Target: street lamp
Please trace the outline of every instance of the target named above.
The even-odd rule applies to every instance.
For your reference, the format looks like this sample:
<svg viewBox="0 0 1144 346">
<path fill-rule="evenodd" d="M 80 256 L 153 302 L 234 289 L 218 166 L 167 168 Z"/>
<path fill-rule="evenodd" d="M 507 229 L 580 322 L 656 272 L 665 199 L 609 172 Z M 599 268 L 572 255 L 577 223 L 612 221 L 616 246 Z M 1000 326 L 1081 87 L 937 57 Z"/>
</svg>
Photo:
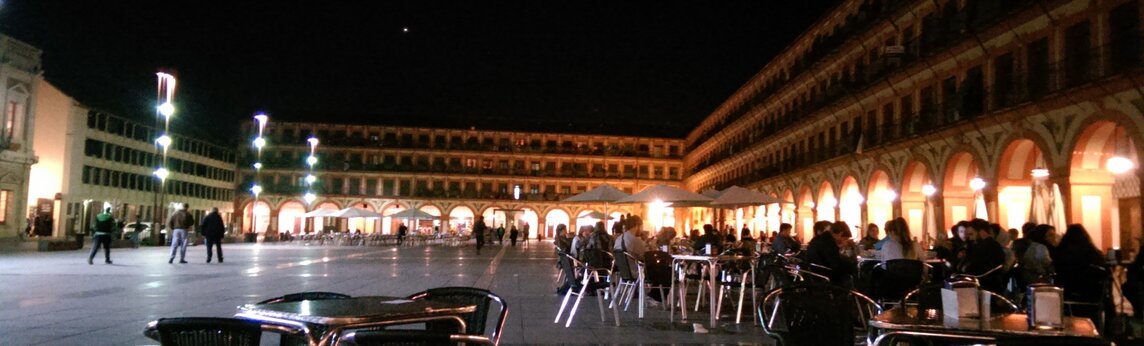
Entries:
<svg viewBox="0 0 1144 346">
<path fill-rule="evenodd" d="M 1112 173 L 1116 175 L 1123 174 L 1135 168 L 1135 164 L 1129 159 L 1125 157 L 1117 155 L 1119 156 L 1114 156 L 1108 159 L 1106 163 L 1106 168 Z"/>
<path fill-rule="evenodd" d="M 251 204 L 251 226 L 250 230 L 253 235 L 256 231 L 256 215 L 255 211 L 259 195 L 263 190 L 261 186 L 256 183 L 249 189 L 254 197 L 254 198 Z"/>
<path fill-rule="evenodd" d="M 158 71 L 157 75 L 156 115 L 154 128 L 161 131 L 155 141 L 156 145 L 154 159 L 155 167 L 154 176 L 159 180 L 153 187 L 153 207 L 151 215 L 152 220 L 151 239 L 159 239 L 160 231 L 159 226 L 164 218 L 165 186 L 165 181 L 171 174 L 166 168 L 168 150 L 174 142 L 169 134 L 171 117 L 175 114 L 176 109 L 173 103 L 173 97 L 176 89 L 177 81 L 173 75 Z M 160 118 L 163 123 L 160 125 Z"/>
<path fill-rule="evenodd" d="M 313 184 L 317 181 L 317 177 L 314 174 L 314 166 L 317 164 L 318 160 L 316 156 L 316 148 L 319 143 L 319 139 L 312 135 L 306 141 L 310 149 L 310 155 L 305 159 L 308 169 L 307 175 L 305 176 L 304 180 L 306 184 L 306 191 L 303 196 L 303 200 L 306 202 L 308 211 L 313 206 L 313 202 L 316 201 L 317 197 L 313 190 Z M 312 229 L 312 219 L 307 221 Z"/>
<path fill-rule="evenodd" d="M 987 185 L 985 181 L 981 178 L 972 178 L 974 179 L 970 180 L 969 185 L 974 191 L 979 191 L 981 190 Z"/>
<path fill-rule="evenodd" d="M 936 187 L 934 185 L 930 184 L 926 184 L 922 186 L 922 192 L 925 196 L 930 197 L 932 197 L 937 191 Z"/>
<path fill-rule="evenodd" d="M 250 231 L 252 234 L 256 233 L 256 221 L 255 208 L 257 204 L 259 194 L 263 191 L 260 185 L 261 179 L 261 170 L 263 166 L 261 159 L 263 148 L 268 144 L 263 136 L 265 128 L 270 118 L 264 113 L 258 113 L 253 116 L 257 130 L 257 135 L 252 142 L 252 146 L 256 149 L 256 159 L 254 164 L 255 174 L 253 185 L 250 190 L 254 198 L 251 204 L 251 224 Z"/>
</svg>

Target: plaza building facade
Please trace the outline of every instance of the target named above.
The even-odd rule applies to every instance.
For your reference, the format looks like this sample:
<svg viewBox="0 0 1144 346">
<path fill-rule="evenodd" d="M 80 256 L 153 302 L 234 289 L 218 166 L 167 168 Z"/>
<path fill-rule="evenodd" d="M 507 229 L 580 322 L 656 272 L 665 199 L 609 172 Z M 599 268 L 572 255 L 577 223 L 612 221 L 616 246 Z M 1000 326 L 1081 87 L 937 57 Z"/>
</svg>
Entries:
<svg viewBox="0 0 1144 346">
<path fill-rule="evenodd" d="M 28 180 L 32 187 L 26 196 L 28 204 L 41 206 L 30 212 L 29 218 L 35 232 L 40 235 L 58 237 L 89 233 L 90 221 L 106 207 L 111 207 L 113 216 L 126 223 L 138 221 L 149 224 L 170 213 L 175 204 L 188 203 L 197 220 L 212 207 L 218 207 L 225 220 L 231 220 L 234 194 L 236 156 L 229 146 L 218 145 L 212 141 L 181 135 L 176 127 L 168 153 L 166 167 L 171 173 L 164 181 L 153 175 L 162 158 L 155 141 L 163 129 L 149 124 L 93 109 L 78 102 L 48 82 L 41 79 L 37 81 L 34 149 L 39 160 L 31 169 L 32 175 Z"/>
<path fill-rule="evenodd" d="M 1017 228 L 1030 217 L 1034 191 L 1050 191 L 1048 204 L 1060 203 L 1066 223 L 1083 223 L 1098 247 L 1136 249 L 1141 235 L 1140 184 L 1139 154 L 1144 148 L 1144 76 L 1142 69 L 1140 0 L 995 1 L 961 0 L 844 0 L 770 61 L 686 137 L 683 185 L 694 191 L 740 185 L 779 197 L 787 203 L 721 212 L 694 208 L 689 216 L 695 224 L 717 220 L 756 222 L 765 229 L 776 230 L 778 221 L 796 224 L 796 234 L 809 241 L 814 220 L 843 220 L 852 225 L 881 224 L 892 217 L 905 217 L 918 240 L 942 236 L 941 232 L 921 234 L 926 207 L 932 206 L 935 228 L 947 230 L 957 221 L 982 216 L 1007 228 Z"/>
<path fill-rule="evenodd" d="M 23 216 L 27 211 L 26 196 L 29 186 L 30 167 L 37 161 L 32 147 L 34 118 L 35 106 L 33 102 L 38 93 L 37 82 L 41 77 L 40 57 L 42 53 L 39 49 L 5 35 L 0 35 L 0 79 L 3 83 L 0 93 L 0 99 L 3 103 L 0 115 L 0 241 L 15 243 L 26 224 Z"/>
<path fill-rule="evenodd" d="M 235 201 L 235 210 L 242 210 L 243 231 L 263 234 L 292 233 L 327 229 L 392 235 L 403 220 L 390 218 L 337 220 L 329 218 L 302 218 L 301 214 L 318 209 L 362 208 L 387 215 L 408 209 L 417 209 L 433 216 L 407 226 L 425 232 L 470 230 L 475 216 L 484 215 L 488 226 L 529 226 L 529 237 L 551 237 L 557 224 L 572 226 L 595 223 L 596 219 L 582 217 L 595 212 L 613 215 L 644 212 L 643 206 L 567 203 L 560 200 L 606 183 L 629 193 L 657 184 L 679 186 L 682 176 L 683 140 L 677 139 L 481 130 L 284 122 L 270 121 L 264 130 L 265 145 L 260 160 L 254 147 L 241 148 L 239 196 Z M 304 179 L 309 173 L 306 161 L 311 149 L 307 141 L 311 136 L 319 140 L 314 154 L 318 159 L 313 172 L 317 179 L 311 187 Z M 674 223 L 674 211 L 660 208 L 661 222 Z M 253 140 L 258 128 L 252 122 L 243 127 Z M 256 203 L 249 189 L 256 183 L 262 188 Z M 311 190 L 318 198 L 307 203 L 302 195 Z M 263 163 L 260 170 L 253 168 L 256 161 Z"/>
</svg>

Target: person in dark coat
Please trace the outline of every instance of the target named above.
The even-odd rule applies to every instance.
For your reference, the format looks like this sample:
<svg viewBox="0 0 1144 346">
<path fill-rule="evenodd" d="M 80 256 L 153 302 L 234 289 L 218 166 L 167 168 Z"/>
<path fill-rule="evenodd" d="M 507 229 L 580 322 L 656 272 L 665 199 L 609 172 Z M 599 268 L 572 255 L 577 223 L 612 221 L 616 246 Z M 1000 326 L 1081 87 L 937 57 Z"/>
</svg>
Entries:
<svg viewBox="0 0 1144 346">
<path fill-rule="evenodd" d="M 843 235 L 850 227 L 844 222 L 840 221 L 833 224 L 828 230 L 817 234 L 808 244 L 805 253 L 805 259 L 810 263 L 826 267 L 830 270 L 823 274 L 829 278 L 831 283 L 845 287 L 849 285 L 851 275 L 856 272 L 857 266 L 853 259 L 842 257 L 839 244 L 850 240 Z"/>
<path fill-rule="evenodd" d="M 477 216 L 474 222 L 472 233 L 474 238 L 476 239 L 476 251 L 477 255 L 480 255 L 480 251 L 484 244 L 484 239 L 487 228 L 485 224 L 483 216 Z"/>
<path fill-rule="evenodd" d="M 988 275 L 980 279 L 981 287 L 993 292 L 1002 292 L 1004 283 L 1003 279 L 1005 273 L 995 269 L 1005 263 L 1005 255 L 1003 247 L 995 240 L 991 227 L 988 222 L 982 219 L 975 219 L 969 222 L 967 233 L 972 232 L 976 235 L 976 241 L 968 248 L 966 256 L 961 265 L 962 273 L 977 276 Z"/>
<path fill-rule="evenodd" d="M 402 245 L 403 242 L 408 233 L 408 228 L 403 221 L 398 228 L 397 241 L 397 245 Z"/>
<path fill-rule="evenodd" d="M 1079 224 L 1073 224 L 1067 226 L 1064 234 L 1052 255 L 1056 274 L 1055 283 L 1065 290 L 1066 300 L 1086 302 L 1101 302 L 1106 294 L 1104 285 L 1109 279 L 1104 256 L 1094 244 L 1091 238 L 1083 226 Z"/>
<path fill-rule="evenodd" d="M 206 263 L 211 263 L 212 257 L 212 245 L 217 251 L 218 262 L 223 264 L 223 254 L 221 246 L 221 242 L 225 234 L 225 226 L 220 215 L 217 207 L 211 209 L 210 213 L 203 218 L 200 226 L 200 230 L 204 238 L 207 252 L 207 256 Z"/>
<path fill-rule="evenodd" d="M 713 225 L 709 224 L 705 224 L 703 227 L 704 231 L 704 235 L 698 238 L 696 242 L 693 243 L 693 250 L 697 253 L 701 253 L 707 255 L 719 255 L 722 251 L 723 238 L 718 235 Z M 706 253 L 706 246 L 711 245 L 711 253 Z"/>
<path fill-rule="evenodd" d="M 509 237 L 512 246 L 515 247 L 520 233 L 516 227 L 515 225 L 511 226 Z"/>
</svg>

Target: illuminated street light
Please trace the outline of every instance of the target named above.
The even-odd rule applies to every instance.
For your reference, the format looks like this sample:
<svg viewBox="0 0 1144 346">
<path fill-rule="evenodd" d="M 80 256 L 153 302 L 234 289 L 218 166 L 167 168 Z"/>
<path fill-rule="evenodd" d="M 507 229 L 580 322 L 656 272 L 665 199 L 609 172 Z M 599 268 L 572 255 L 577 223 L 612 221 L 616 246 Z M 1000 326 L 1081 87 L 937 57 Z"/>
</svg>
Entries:
<svg viewBox="0 0 1144 346">
<path fill-rule="evenodd" d="M 897 194 L 895 191 L 891 190 L 884 190 L 882 194 L 882 198 L 886 201 L 888 202 L 892 202 L 897 199 Z"/>
<path fill-rule="evenodd" d="M 259 137 L 261 137 L 263 133 L 265 127 L 268 122 L 268 117 L 267 115 L 263 113 L 259 113 L 254 116 L 255 121 L 256 120 L 258 128 L 259 128 Z"/>
<path fill-rule="evenodd" d="M 307 139 L 307 143 L 308 143 L 311 149 L 312 152 L 315 148 L 319 143 L 319 142 L 318 138 L 314 137 L 311 137 Z"/>
<path fill-rule="evenodd" d="M 317 196 L 313 193 L 309 192 L 305 194 L 304 194 L 303 198 L 306 203 L 308 204 L 312 204 L 317 198 Z"/>
<path fill-rule="evenodd" d="M 1108 159 L 1106 163 L 1106 168 L 1112 173 L 1117 175 L 1125 173 L 1135 168 L 1135 164 L 1129 159 L 1125 157 L 1121 156 L 1115 156 Z"/>
<path fill-rule="evenodd" d="M 307 157 L 306 161 L 308 165 L 313 166 L 318 162 L 318 160 L 316 156 L 310 155 L 312 156 Z"/>
<path fill-rule="evenodd" d="M 308 174 L 305 178 L 305 182 L 312 185 L 318 179 L 312 174 Z"/>
<path fill-rule="evenodd" d="M 161 181 L 165 181 L 168 177 L 170 173 L 166 168 L 158 168 L 154 173 L 154 175 L 160 179 Z"/>
<path fill-rule="evenodd" d="M 266 145 L 266 140 L 262 137 L 261 136 L 254 139 L 253 142 L 254 147 L 260 150 Z"/>
<path fill-rule="evenodd" d="M 175 108 L 173 104 L 169 102 L 164 102 L 157 107 L 157 111 L 166 118 L 170 118 L 175 112 Z"/>
<path fill-rule="evenodd" d="M 253 166 L 256 170 L 260 170 L 263 166 L 261 162 L 255 162 L 253 165 Z"/>
<path fill-rule="evenodd" d="M 933 196 L 937 191 L 936 187 L 930 184 L 926 184 L 922 186 L 922 193 L 928 197 L 929 196 Z"/>
<path fill-rule="evenodd" d="M 1037 168 L 1032 170 L 1031 171 L 1031 176 L 1035 179 L 1042 179 L 1047 178 L 1051 175 L 1048 169 L 1041 168 Z"/>
<path fill-rule="evenodd" d="M 160 146 L 165 149 L 169 147 L 172 143 L 172 141 L 171 137 L 165 134 L 163 135 L 162 135 L 156 139 L 156 143 Z"/>
<path fill-rule="evenodd" d="M 257 184 L 254 184 L 250 189 L 250 190 L 254 195 L 256 199 L 257 197 L 263 190 L 261 186 Z"/>
<path fill-rule="evenodd" d="M 986 183 L 983 179 L 979 178 L 973 178 L 969 183 L 969 185 L 973 190 L 978 191 L 982 190 L 986 185 Z"/>
</svg>

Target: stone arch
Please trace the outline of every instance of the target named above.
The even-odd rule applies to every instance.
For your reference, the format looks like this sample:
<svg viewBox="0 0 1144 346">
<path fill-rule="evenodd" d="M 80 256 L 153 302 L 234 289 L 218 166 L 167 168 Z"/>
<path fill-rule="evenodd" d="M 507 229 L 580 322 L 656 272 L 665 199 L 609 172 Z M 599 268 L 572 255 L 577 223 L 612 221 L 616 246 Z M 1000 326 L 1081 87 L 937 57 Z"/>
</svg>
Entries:
<svg viewBox="0 0 1144 346">
<path fill-rule="evenodd" d="M 862 212 L 863 206 L 866 202 L 866 198 L 862 193 L 862 189 L 854 176 L 847 176 L 842 179 L 837 200 L 837 204 L 839 221 L 844 221 L 851 226 L 859 226 L 863 224 L 863 217 Z"/>
<path fill-rule="evenodd" d="M 281 202 L 276 209 L 277 219 L 277 231 L 292 234 L 299 234 L 304 230 L 305 224 L 305 219 L 300 216 L 308 211 L 305 203 L 297 199 L 287 199 Z"/>
<path fill-rule="evenodd" d="M 241 219 L 242 217 L 243 232 L 252 232 L 251 225 L 253 225 L 253 231 L 257 233 L 262 233 L 269 229 L 271 223 L 270 219 L 276 209 L 271 210 L 274 204 L 265 198 L 260 198 L 256 201 L 247 198 L 243 203 Z"/>
<path fill-rule="evenodd" d="M 1121 199 L 1139 199 L 1140 141 L 1138 134 L 1132 134 L 1133 128 L 1111 120 L 1092 121 L 1076 135 L 1072 149 L 1068 156 L 1068 181 L 1061 189 L 1067 223 L 1078 223 L 1084 226 L 1097 247 L 1103 249 L 1121 246 L 1123 242 L 1127 248 L 1134 248 L 1133 240 L 1141 236 L 1136 226 L 1121 230 L 1121 223 L 1131 224 L 1131 210 L 1120 211 Z M 1114 174 L 1108 170 L 1109 160 L 1115 157 L 1128 159 L 1135 166 L 1131 171 L 1121 174 Z M 1130 202 L 1127 207 L 1132 208 Z"/>
<path fill-rule="evenodd" d="M 836 220 L 836 209 L 838 205 L 838 200 L 833 185 L 830 181 L 824 181 L 819 185 L 818 196 L 815 200 L 816 220 L 814 221 L 824 220 L 832 222 Z"/>
<path fill-rule="evenodd" d="M 918 235 L 920 239 L 927 239 L 923 236 L 923 221 L 928 196 L 924 193 L 927 185 L 934 189 L 935 195 L 937 190 L 933 177 L 933 171 L 922 161 L 915 160 L 906 163 L 902 176 L 901 186 L 898 197 L 901 205 L 901 214 L 907 221 L 913 235 Z"/>
<path fill-rule="evenodd" d="M 970 152 L 960 151 L 950 155 L 946 162 L 941 187 L 945 220 L 944 228 L 948 229 L 958 221 L 972 219 L 975 213 L 975 202 L 976 192 L 970 186 L 970 181 L 981 176 L 977 158 Z"/>
<path fill-rule="evenodd" d="M 1015 137 L 1003 147 L 993 179 L 996 185 L 998 194 L 998 200 L 1006 202 L 998 204 L 997 223 L 1004 228 L 1019 228 L 1027 221 L 1031 204 L 1032 188 L 1034 180 L 1031 174 L 1032 170 L 1036 168 L 1046 169 L 1051 166 L 1048 162 L 1043 149 L 1036 141 L 1024 138 Z"/>
<path fill-rule="evenodd" d="M 867 209 L 866 216 L 866 223 L 872 223 L 883 226 L 885 222 L 893 218 L 895 214 L 894 206 L 899 196 L 897 189 L 894 185 L 889 174 L 886 171 L 878 169 L 871 172 L 867 181 L 866 194 L 866 203 Z"/>
</svg>

